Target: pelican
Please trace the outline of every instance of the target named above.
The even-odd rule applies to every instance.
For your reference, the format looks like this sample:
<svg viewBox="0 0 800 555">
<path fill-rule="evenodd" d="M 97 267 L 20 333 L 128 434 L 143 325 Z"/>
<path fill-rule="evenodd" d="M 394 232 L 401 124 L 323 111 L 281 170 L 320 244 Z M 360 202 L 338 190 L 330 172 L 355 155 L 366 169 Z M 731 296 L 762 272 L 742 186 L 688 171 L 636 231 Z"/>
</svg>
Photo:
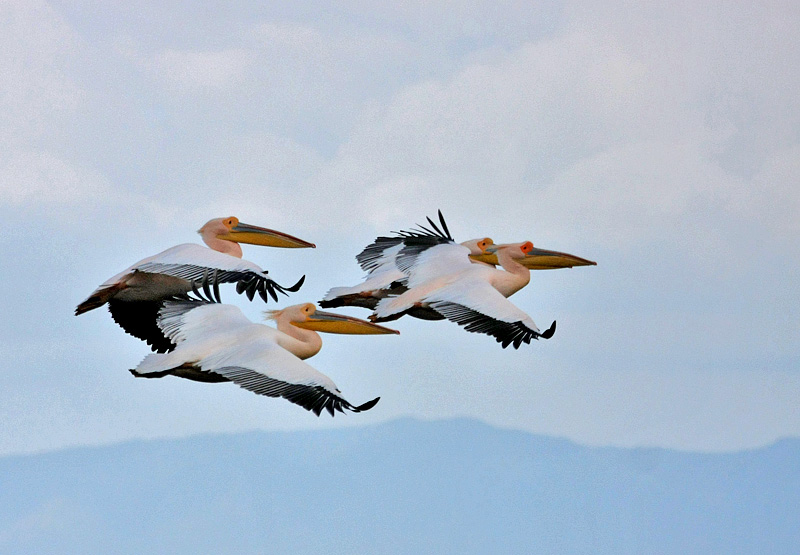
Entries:
<svg viewBox="0 0 800 555">
<path fill-rule="evenodd" d="M 430 228 L 422 226 L 410 231 L 400 231 L 393 237 L 379 237 L 356 256 L 358 263 L 367 274 L 363 282 L 352 287 L 332 287 L 320 302 L 321 308 L 330 308 L 346 306 L 356 306 L 374 310 L 380 300 L 391 295 L 398 295 L 407 290 L 405 283 L 408 271 L 416 255 L 428 248 L 439 245 L 455 244 L 440 210 L 438 211 L 441 229 L 428 217 Z M 469 254 L 478 256 L 487 255 L 486 249 L 494 244 L 492 238 L 484 237 L 460 243 L 469 250 Z M 411 316 L 423 319 L 434 320 L 443 319 L 440 314 L 422 307 L 415 307 L 407 312 Z M 491 255 L 486 259 L 473 259 L 476 264 L 491 264 Z"/>
<path fill-rule="evenodd" d="M 277 293 L 297 292 L 304 280 L 304 276 L 292 287 L 283 287 L 268 277 L 266 271 L 252 262 L 242 259 L 242 250 L 239 243 L 288 248 L 315 248 L 314 244 L 281 232 L 243 223 L 235 217 L 211 219 L 198 232 L 207 247 L 191 243 L 181 244 L 139 261 L 100 285 L 87 299 L 77 306 L 74 314 L 79 315 L 107 304 L 113 318 L 125 331 L 139 338 L 147 334 L 163 299 L 183 295 L 192 291 L 200 295 L 200 286 L 208 298 L 214 297 L 220 302 L 218 285 L 222 283 L 237 283 L 237 292 L 246 294 L 251 301 L 257 292 L 266 303 L 270 295 L 277 302 Z"/>
<path fill-rule="evenodd" d="M 302 361 L 317 354 L 323 345 L 317 331 L 352 334 L 387 334 L 400 332 L 356 318 L 318 311 L 313 303 L 307 303 L 267 312 L 268 317 L 276 321 L 277 328 L 251 322 L 238 307 L 194 299 L 164 301 L 156 321 L 159 332 L 174 343 L 174 348 L 166 354 L 150 354 L 131 372 L 135 377 L 158 378 L 171 375 L 202 382 L 232 382 L 255 393 L 272 397 L 282 397 L 316 414 L 326 410 L 333 416 L 335 411 L 363 412 L 372 408 L 378 402 L 379 397 L 355 407 L 344 399 L 332 380 Z"/>
<path fill-rule="evenodd" d="M 490 272 L 500 261 L 497 254 L 505 245 L 497 245 L 488 237 L 456 244 L 449 232 L 441 210 L 438 214 L 441 228 L 428 218 L 429 227 L 418 226 L 416 230 L 395 232 L 395 237 L 379 237 L 355 258 L 368 274 L 364 282 L 354 287 L 340 287 L 331 289 L 320 304 L 324 308 L 340 306 L 359 306 L 373 310 L 373 318 L 387 321 L 406 315 L 428 320 L 440 320 L 447 317 L 444 310 L 435 310 L 428 302 L 418 300 L 398 311 L 378 314 L 377 306 L 385 307 L 402 302 L 383 299 L 410 299 L 413 295 L 404 296 L 413 282 L 417 285 L 440 278 L 449 278 L 455 271 L 468 270 L 470 264 L 482 268 L 481 273 L 493 277 L 487 281 L 506 299 L 530 283 L 529 269 L 554 269 L 597 264 L 589 260 L 561 252 L 530 247 L 521 258 L 515 255 L 513 259 L 506 260 L 505 271 Z M 527 316 L 520 312 L 514 316 Z M 470 326 L 470 332 L 477 326 Z"/>
<path fill-rule="evenodd" d="M 485 250 L 501 265 L 502 271 L 490 265 L 478 265 L 470 263 L 470 253 L 464 246 L 450 244 L 440 244 L 419 253 L 409 267 L 406 291 L 396 296 L 388 296 L 379 301 L 370 319 L 375 322 L 383 322 L 399 318 L 416 307 L 424 307 L 464 327 L 467 331 L 492 335 L 505 348 L 512 344 L 516 350 L 522 342 L 529 343 L 531 339 L 549 339 L 555 333 L 556 321 L 543 333 L 528 315 L 506 299 L 530 282 L 529 264 L 540 256 L 554 257 L 553 252 L 534 248 L 533 243 L 527 242 L 491 246 Z M 436 264 L 428 264 L 429 259 Z"/>
</svg>

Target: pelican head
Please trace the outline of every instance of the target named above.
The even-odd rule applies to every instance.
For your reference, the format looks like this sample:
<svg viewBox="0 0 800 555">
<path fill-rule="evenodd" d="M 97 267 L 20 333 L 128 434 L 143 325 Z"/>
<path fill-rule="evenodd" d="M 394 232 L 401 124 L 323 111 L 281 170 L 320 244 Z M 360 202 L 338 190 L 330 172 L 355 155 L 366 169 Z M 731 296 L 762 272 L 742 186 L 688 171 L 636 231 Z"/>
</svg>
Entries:
<svg viewBox="0 0 800 555">
<path fill-rule="evenodd" d="M 401 332 L 353 317 L 320 311 L 312 302 L 291 306 L 279 311 L 267 312 L 267 316 L 275 319 L 284 318 L 297 327 L 321 332 L 343 334 L 397 334 Z"/>
<path fill-rule="evenodd" d="M 492 239 L 488 237 L 478 239 L 474 239 L 467 241 L 461 243 L 462 246 L 465 246 L 470 249 L 470 255 L 481 255 L 486 253 L 486 249 L 494 245 L 494 243 Z"/>
<path fill-rule="evenodd" d="M 527 268 L 533 270 L 568 268 L 576 266 L 583 266 L 596 265 L 596 262 L 585 259 L 566 253 L 536 248 L 530 240 L 523 243 L 500 244 L 488 246 L 483 255 L 470 255 L 472 259 L 489 264 L 498 265 L 497 253 L 502 249 L 507 251 L 511 257 Z"/>
<path fill-rule="evenodd" d="M 242 223 L 235 217 L 231 217 L 213 219 L 208 222 L 198 231 L 208 244 L 207 238 L 215 238 L 238 243 L 287 248 L 315 248 L 314 244 L 278 231 Z"/>
<path fill-rule="evenodd" d="M 519 243 L 514 243 L 497 245 L 493 245 L 487 248 L 485 252 L 489 254 L 494 254 L 495 256 L 501 252 L 506 252 L 513 259 L 518 260 L 525 259 L 534 249 L 533 243 L 529 241 Z"/>
</svg>

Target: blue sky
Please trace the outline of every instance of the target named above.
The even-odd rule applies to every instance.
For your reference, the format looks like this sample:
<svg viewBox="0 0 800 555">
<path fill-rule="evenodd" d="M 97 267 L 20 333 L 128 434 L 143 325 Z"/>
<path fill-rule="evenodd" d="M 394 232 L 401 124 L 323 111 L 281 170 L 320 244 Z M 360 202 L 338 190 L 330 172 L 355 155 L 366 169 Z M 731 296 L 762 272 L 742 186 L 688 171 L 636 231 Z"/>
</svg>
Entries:
<svg viewBox="0 0 800 555">
<path fill-rule="evenodd" d="M 741 449 L 800 434 L 800 241 L 799 8 L 793 5 L 566 2 L 406 2 L 393 8 L 365 2 L 307 3 L 146 4 L 134 7 L 96 2 L 11 2 L 0 5 L 0 199 L 5 228 L 0 241 L 6 319 L 1 323 L 0 454 L 200 432 L 355 426 L 405 416 L 428 418 L 468 416 L 502 426 L 561 436 L 592 445 L 647 445 L 706 451 Z M 498 242 L 525 241 L 599 261 L 597 267 L 534 273 L 530 286 L 513 298 L 541 326 L 558 319 L 556 337 L 512 352 L 446 322 L 399 321 L 400 337 L 329 337 L 312 365 L 331 376 L 353 402 L 383 396 L 373 412 L 329 420 L 231 387 L 167 380 L 135 380 L 127 373 L 147 352 L 144 345 L 122 333 L 102 310 L 75 319 L 71 311 L 95 286 L 133 262 L 180 242 L 199 241 L 194 231 L 210 218 L 231 215 L 316 242 L 317 250 L 292 252 L 245 247 L 245 254 L 283 283 L 307 274 L 306 286 L 285 304 L 318 300 L 330 286 L 354 284 L 362 276 L 353 256 L 376 235 L 411 226 L 442 209 L 457 240 L 489 235 Z M 224 299 L 247 305 L 229 289 Z M 244 307 L 255 320 L 263 306 Z"/>
</svg>

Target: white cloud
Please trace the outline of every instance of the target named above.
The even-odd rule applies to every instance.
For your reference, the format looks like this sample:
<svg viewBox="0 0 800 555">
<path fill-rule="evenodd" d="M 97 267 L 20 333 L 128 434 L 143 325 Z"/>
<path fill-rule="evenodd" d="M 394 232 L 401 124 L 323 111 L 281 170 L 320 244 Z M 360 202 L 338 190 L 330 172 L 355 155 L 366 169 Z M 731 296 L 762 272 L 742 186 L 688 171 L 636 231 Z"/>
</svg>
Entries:
<svg viewBox="0 0 800 555">
<path fill-rule="evenodd" d="M 244 79 L 250 62 L 246 51 L 239 49 L 211 52 L 193 52 L 170 50 L 160 53 L 154 64 L 160 74 L 161 78 L 171 83 L 181 91 L 192 91 L 198 89 L 226 88 L 235 87 Z"/>
<path fill-rule="evenodd" d="M 746 202 L 740 205 L 740 209 L 747 212 L 756 212 L 758 219 L 776 232 L 787 238 L 796 237 L 800 229 L 800 143 L 787 148 L 774 151 L 769 156 L 759 172 L 755 177 L 746 197 Z"/>
<path fill-rule="evenodd" d="M 389 33 L 377 33 L 371 30 L 362 29 L 357 33 L 351 33 L 341 30 L 324 29 L 313 25 L 285 22 L 267 22 L 257 25 L 246 33 L 245 38 L 254 49 L 262 52 L 271 67 L 281 66 L 288 68 L 316 66 L 331 77 L 336 78 L 332 71 L 335 67 L 340 70 L 362 68 L 373 65 L 376 60 L 383 58 L 387 61 L 394 61 L 400 56 L 411 54 L 414 47 L 412 43 L 396 37 Z"/>
<path fill-rule="evenodd" d="M 372 213 L 381 212 L 374 199 L 390 203 L 392 214 L 417 202 L 426 213 L 438 207 L 486 219 L 505 232 L 499 213 L 518 221 L 529 218 L 563 233 L 584 229 L 610 246 L 637 245 L 662 237 L 666 230 L 697 238 L 698 250 L 721 240 L 713 236 L 714 222 L 722 227 L 741 225 L 754 218 L 736 207 L 758 189 L 757 220 L 765 222 L 779 216 L 784 229 L 796 222 L 799 174 L 792 155 L 794 144 L 748 156 L 763 172 L 755 178 L 742 174 L 729 159 L 748 157 L 741 149 L 743 138 L 763 134 L 763 121 L 737 122 L 738 106 L 725 100 L 741 94 L 740 65 L 712 55 L 719 72 L 712 77 L 702 70 L 703 50 L 691 50 L 668 34 L 674 31 L 672 19 L 662 29 L 648 21 L 634 41 L 619 27 L 595 29 L 578 19 L 568 32 L 511 50 L 486 56 L 445 79 L 425 81 L 398 91 L 388 102 L 369 105 L 338 154 L 307 186 L 316 191 L 333 187 L 344 193 L 326 205 L 341 221 L 357 197 Z M 769 105 L 774 91 L 745 79 L 752 104 Z M 666 39 L 679 61 L 666 58 L 653 45 Z M 412 193 L 405 185 L 410 174 L 416 185 Z M 732 37 L 716 38 L 714 44 L 729 44 Z M 787 187 L 766 184 L 779 178 Z M 393 196 L 389 184 L 398 185 Z"/>
<path fill-rule="evenodd" d="M 45 151 L 16 150 L 4 155 L 0 155 L 0 204 L 10 205 L 16 208 L 33 205 L 80 205 L 97 203 L 108 194 L 108 185 L 104 177 L 93 170 L 76 166 L 70 161 Z"/>
<path fill-rule="evenodd" d="M 250 53 L 246 49 L 234 48 L 212 51 L 167 49 L 151 54 L 140 53 L 130 44 L 118 45 L 120 52 L 167 89 L 179 95 L 202 95 L 210 92 L 227 91 L 241 86 L 246 80 L 252 62 Z"/>
<path fill-rule="evenodd" d="M 336 157 L 307 182 L 307 188 L 316 191 L 337 190 L 326 205 L 339 222 L 354 204 L 365 206 L 372 214 L 379 210 L 375 198 L 391 204 L 393 214 L 402 206 L 429 211 L 438 207 L 493 219 L 492 225 L 503 225 L 494 214 L 525 214 L 544 219 L 582 218 L 575 208 L 590 205 L 597 199 L 591 185 L 575 183 L 558 206 L 543 206 L 536 195 L 568 173 L 589 174 L 591 180 L 619 189 L 613 197 L 624 197 L 637 173 L 656 171 L 641 166 L 630 178 L 610 172 L 606 166 L 628 149 L 634 161 L 643 154 L 657 154 L 655 169 L 665 155 L 658 148 L 671 148 L 671 140 L 693 163 L 716 137 L 676 104 L 655 116 L 648 109 L 652 93 L 645 65 L 613 45 L 585 34 L 570 34 L 491 56 L 468 66 L 444 81 L 427 81 L 401 90 L 386 103 L 369 105 Z M 669 201 L 676 210 L 680 194 L 673 190 L 674 183 L 661 178 L 652 184 L 660 189 L 641 190 L 640 195 L 625 201 L 629 206 L 649 193 L 661 193 L 660 207 Z M 676 161 L 672 155 L 665 163 L 671 169 Z M 416 184 L 412 191 L 408 189 L 409 178 Z M 649 147 L 645 145 L 659 141 L 664 144 Z M 698 152 L 684 152 L 693 145 Z"/>
<path fill-rule="evenodd" d="M 430 184 L 420 177 L 414 176 L 398 176 L 393 179 L 387 179 L 375 185 L 364 194 L 362 200 L 355 208 L 360 213 L 367 215 L 366 220 L 377 229 L 385 229 L 395 221 L 402 219 L 408 214 L 418 211 L 420 207 L 419 199 L 425 195 Z"/>
<path fill-rule="evenodd" d="M 627 248 L 671 235 L 673 242 L 692 244 L 699 256 L 705 256 L 710 251 L 708 242 L 720 239 L 703 235 L 708 220 L 726 219 L 730 198 L 741 192 L 746 185 L 742 180 L 726 172 L 704 154 L 705 146 L 691 141 L 680 143 L 653 141 L 644 141 L 608 149 L 596 155 L 583 159 L 557 176 L 552 185 L 545 190 L 533 194 L 533 204 L 548 208 L 544 218 L 548 227 L 564 233 L 577 226 L 586 228 L 604 244 L 616 248 Z"/>
<path fill-rule="evenodd" d="M 316 27 L 285 22 L 266 22 L 249 31 L 248 35 L 263 48 L 279 50 L 283 48 L 313 56 L 325 55 L 329 49 L 329 42 Z"/>
<path fill-rule="evenodd" d="M 0 145 L 16 147 L 51 134 L 62 116 L 71 112 L 81 103 L 83 93 L 71 77 L 67 67 L 72 63 L 77 47 L 73 32 L 62 18 L 45 2 L 3 2 L 0 6 L 0 109 Z"/>
</svg>

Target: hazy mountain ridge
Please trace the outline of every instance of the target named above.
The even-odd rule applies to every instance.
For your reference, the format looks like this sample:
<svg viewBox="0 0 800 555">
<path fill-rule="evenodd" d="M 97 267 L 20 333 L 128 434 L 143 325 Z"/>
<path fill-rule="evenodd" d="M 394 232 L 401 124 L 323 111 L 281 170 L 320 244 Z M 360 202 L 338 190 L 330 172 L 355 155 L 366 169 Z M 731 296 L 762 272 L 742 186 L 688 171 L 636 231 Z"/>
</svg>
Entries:
<svg viewBox="0 0 800 555">
<path fill-rule="evenodd" d="M 495 428 L 470 420 L 428 422 L 401 420 L 378 426 L 324 431 L 255 433 L 135 442 L 0 459 L 0 552 L 181 552 L 470 553 L 797 553 L 800 545 L 800 440 L 784 440 L 763 449 L 727 454 L 696 454 L 657 449 L 588 448 L 568 441 Z"/>
</svg>

